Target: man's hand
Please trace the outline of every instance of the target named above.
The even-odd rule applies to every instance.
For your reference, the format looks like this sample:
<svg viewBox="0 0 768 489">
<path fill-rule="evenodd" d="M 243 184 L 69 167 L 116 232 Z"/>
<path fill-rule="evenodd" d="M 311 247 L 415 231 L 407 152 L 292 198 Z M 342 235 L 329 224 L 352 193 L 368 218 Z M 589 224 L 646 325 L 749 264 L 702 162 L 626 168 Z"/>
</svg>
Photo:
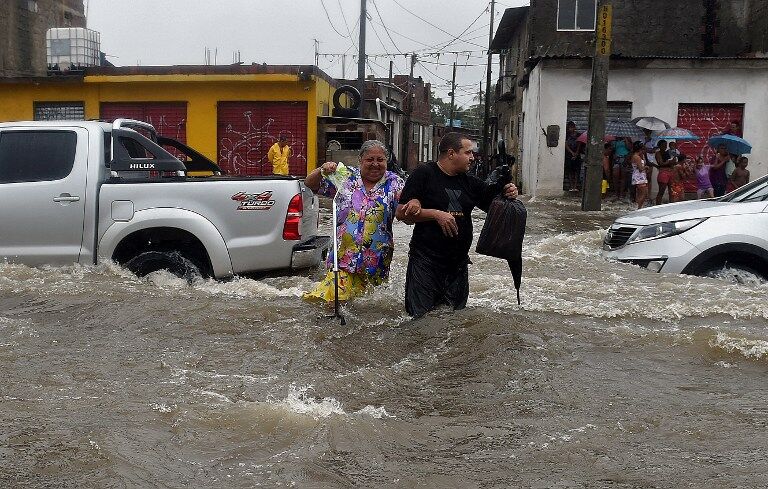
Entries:
<svg viewBox="0 0 768 489">
<path fill-rule="evenodd" d="M 435 219 L 441 228 L 445 236 L 450 237 L 454 237 L 458 236 L 458 226 L 456 222 L 455 217 L 449 213 L 444 211 L 435 211 Z"/>
<path fill-rule="evenodd" d="M 409 201 L 403 206 L 402 210 L 405 216 L 418 216 L 421 212 L 421 204 L 419 200 L 414 198 Z"/>
<path fill-rule="evenodd" d="M 509 199 L 516 199 L 518 196 L 518 190 L 516 186 L 512 183 L 509 183 L 504 186 L 503 191 L 504 189 L 504 196 Z"/>
</svg>

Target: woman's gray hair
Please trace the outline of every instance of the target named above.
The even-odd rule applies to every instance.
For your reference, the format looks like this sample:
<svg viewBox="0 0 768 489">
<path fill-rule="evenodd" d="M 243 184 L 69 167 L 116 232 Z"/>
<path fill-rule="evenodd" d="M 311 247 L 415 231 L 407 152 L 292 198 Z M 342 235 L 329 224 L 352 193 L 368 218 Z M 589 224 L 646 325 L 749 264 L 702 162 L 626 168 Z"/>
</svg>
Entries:
<svg viewBox="0 0 768 489">
<path fill-rule="evenodd" d="M 362 145 L 359 151 L 359 159 L 362 159 L 365 153 L 376 147 L 381 148 L 384 152 L 387 159 L 389 158 L 389 151 L 385 144 L 378 140 L 366 140 Z"/>
</svg>

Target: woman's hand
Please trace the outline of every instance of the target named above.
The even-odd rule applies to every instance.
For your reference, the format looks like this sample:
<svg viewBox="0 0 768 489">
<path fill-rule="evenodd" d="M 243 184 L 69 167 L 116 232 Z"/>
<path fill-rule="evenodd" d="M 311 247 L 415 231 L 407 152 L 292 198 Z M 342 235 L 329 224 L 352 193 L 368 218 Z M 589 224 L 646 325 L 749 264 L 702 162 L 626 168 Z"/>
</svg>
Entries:
<svg viewBox="0 0 768 489">
<path fill-rule="evenodd" d="M 458 234 L 458 226 L 456 222 L 455 217 L 451 214 L 447 212 L 443 211 L 435 211 L 435 219 L 441 228 L 445 236 L 450 237 L 456 237 Z"/>
<path fill-rule="evenodd" d="M 518 190 L 516 186 L 512 183 L 509 183 L 504 186 L 503 191 L 504 189 L 504 196 L 508 199 L 516 199 L 518 196 Z"/>
<path fill-rule="evenodd" d="M 421 204 L 419 200 L 414 198 L 409 201 L 404 205 L 403 210 L 405 216 L 418 216 L 421 212 Z"/>
<path fill-rule="evenodd" d="M 325 176 L 331 174 L 335 172 L 337 167 L 337 163 L 335 162 L 326 162 L 320 167 L 321 175 Z"/>
</svg>

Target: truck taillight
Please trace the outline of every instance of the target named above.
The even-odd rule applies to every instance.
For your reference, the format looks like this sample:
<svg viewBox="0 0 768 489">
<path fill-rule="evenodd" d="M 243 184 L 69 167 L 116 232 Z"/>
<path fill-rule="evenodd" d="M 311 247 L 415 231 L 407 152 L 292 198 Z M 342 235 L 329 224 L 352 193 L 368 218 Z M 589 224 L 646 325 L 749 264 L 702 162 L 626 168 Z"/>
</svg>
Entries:
<svg viewBox="0 0 768 489">
<path fill-rule="evenodd" d="M 284 240 L 298 240 L 302 238 L 299 229 L 303 212 L 303 200 L 301 194 L 296 194 L 291 200 L 288 207 L 284 224 L 283 237 Z"/>
</svg>

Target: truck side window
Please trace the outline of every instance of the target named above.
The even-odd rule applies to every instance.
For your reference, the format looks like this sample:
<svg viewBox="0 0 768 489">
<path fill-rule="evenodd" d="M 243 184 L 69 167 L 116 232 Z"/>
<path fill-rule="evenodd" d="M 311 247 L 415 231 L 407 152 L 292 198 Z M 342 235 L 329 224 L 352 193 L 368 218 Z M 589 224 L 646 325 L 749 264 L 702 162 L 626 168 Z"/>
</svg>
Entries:
<svg viewBox="0 0 768 489">
<path fill-rule="evenodd" d="M 5 183 L 59 180 L 69 175 L 74 165 L 77 140 L 76 133 L 69 131 L 5 131 L 0 133 L 0 184 Z"/>
</svg>

